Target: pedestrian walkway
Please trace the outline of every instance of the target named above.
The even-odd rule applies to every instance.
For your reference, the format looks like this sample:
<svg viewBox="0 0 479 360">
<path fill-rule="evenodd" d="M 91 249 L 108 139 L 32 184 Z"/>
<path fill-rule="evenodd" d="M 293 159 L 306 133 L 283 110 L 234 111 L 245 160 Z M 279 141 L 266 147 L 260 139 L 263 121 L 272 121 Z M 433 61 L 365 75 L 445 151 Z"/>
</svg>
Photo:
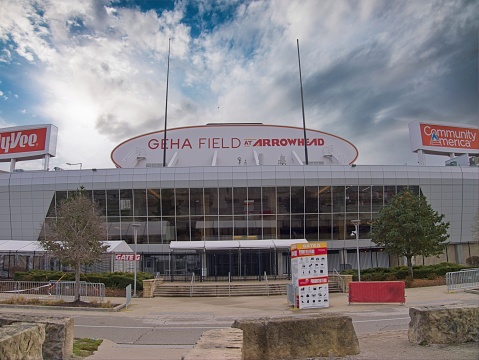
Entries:
<svg viewBox="0 0 479 360">
<path fill-rule="evenodd" d="M 410 307 L 453 304 L 479 305 L 479 295 L 461 291 L 457 292 L 447 292 L 446 286 L 406 289 L 406 304 L 348 304 L 348 295 L 342 293 L 330 294 L 330 308 L 301 310 L 293 309 L 287 302 L 286 296 L 255 297 L 207 298 L 134 298 L 124 311 L 128 316 L 137 317 L 143 317 L 149 314 L 164 314 L 166 320 L 170 316 L 177 317 L 182 314 L 192 320 L 197 319 L 203 321 L 206 313 L 210 319 L 221 320 L 221 323 L 230 323 L 239 318 L 301 315 L 315 313 L 351 313 L 381 311 L 388 309 L 398 309 L 403 311 Z M 404 351 L 413 351 L 409 354 L 410 358 L 427 359 L 429 355 L 432 360 L 447 360 L 457 358 L 441 349 L 436 355 L 434 347 L 429 347 L 430 353 L 425 355 L 425 348 L 414 345 L 409 345 L 407 341 L 407 331 L 401 331 L 396 334 L 388 333 L 374 334 L 373 338 L 365 336 L 359 336 L 361 354 L 347 359 L 370 359 L 362 356 L 380 356 L 375 359 L 403 359 L 390 351 L 395 346 L 400 348 Z M 111 359 L 122 360 L 132 359 L 139 360 L 170 360 L 174 359 L 179 360 L 188 350 L 188 346 L 142 345 L 130 345 L 116 344 L 107 340 L 101 345 L 96 353 L 87 359 L 92 360 L 107 360 Z M 458 359 L 466 359 L 469 353 L 474 350 L 478 344 L 465 345 L 463 349 L 470 351 Z M 118 298 L 109 298 L 112 303 L 118 303 Z M 477 353 L 473 359 L 479 358 L 479 349 Z M 471 345 L 473 350 L 468 350 Z"/>
</svg>

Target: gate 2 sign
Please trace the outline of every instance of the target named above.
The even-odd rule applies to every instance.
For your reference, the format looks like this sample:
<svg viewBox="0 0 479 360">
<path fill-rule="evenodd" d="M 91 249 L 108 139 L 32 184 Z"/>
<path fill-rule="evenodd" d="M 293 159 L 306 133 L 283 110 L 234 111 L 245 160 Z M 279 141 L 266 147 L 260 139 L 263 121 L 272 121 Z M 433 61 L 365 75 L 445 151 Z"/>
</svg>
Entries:
<svg viewBox="0 0 479 360">
<path fill-rule="evenodd" d="M 116 254 L 115 256 L 115 260 L 124 261 L 135 261 L 135 255 L 133 254 Z M 136 256 L 136 261 L 140 261 L 142 255 L 138 254 Z"/>
</svg>

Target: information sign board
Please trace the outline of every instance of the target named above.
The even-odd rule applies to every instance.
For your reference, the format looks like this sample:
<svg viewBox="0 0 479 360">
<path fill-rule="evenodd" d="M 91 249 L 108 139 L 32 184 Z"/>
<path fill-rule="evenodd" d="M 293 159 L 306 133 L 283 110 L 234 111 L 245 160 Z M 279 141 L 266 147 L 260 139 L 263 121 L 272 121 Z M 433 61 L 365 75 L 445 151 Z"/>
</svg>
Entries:
<svg viewBox="0 0 479 360">
<path fill-rule="evenodd" d="M 297 303 L 300 309 L 307 308 L 318 308 L 329 307 L 328 271 L 327 254 L 327 244 L 323 242 L 310 242 L 291 245 L 291 261 L 293 285 L 296 290 L 297 297 Z"/>
</svg>

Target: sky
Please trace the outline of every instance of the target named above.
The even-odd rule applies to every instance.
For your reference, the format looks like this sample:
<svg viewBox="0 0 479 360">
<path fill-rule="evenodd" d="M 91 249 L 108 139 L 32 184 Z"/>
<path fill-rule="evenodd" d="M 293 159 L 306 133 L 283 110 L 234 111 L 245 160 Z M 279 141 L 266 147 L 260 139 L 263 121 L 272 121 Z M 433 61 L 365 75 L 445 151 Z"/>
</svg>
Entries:
<svg viewBox="0 0 479 360">
<path fill-rule="evenodd" d="M 124 0 L 120 1 L 0 0 L 0 128 L 40 124 L 52 124 L 58 127 L 57 157 L 50 159 L 50 168 L 77 169 L 80 162 L 83 168 L 112 168 L 111 151 L 120 143 L 135 136 L 163 129 L 165 115 L 168 45 L 171 49 L 168 102 L 168 128 L 219 122 L 259 122 L 264 124 L 302 126 L 302 117 L 297 44 L 299 39 L 306 127 L 343 137 L 359 149 L 358 165 L 417 165 L 418 158 L 410 149 L 408 123 L 415 120 L 451 122 L 478 126 L 478 56 L 479 2 L 472 0 L 303 0 L 244 1 L 228 0 Z M 17 168 L 42 169 L 41 160 L 17 163 Z M 430 165 L 443 165 L 446 157 L 429 156 L 426 161 Z M 9 163 L 0 163 L 0 170 L 9 170 Z"/>
</svg>

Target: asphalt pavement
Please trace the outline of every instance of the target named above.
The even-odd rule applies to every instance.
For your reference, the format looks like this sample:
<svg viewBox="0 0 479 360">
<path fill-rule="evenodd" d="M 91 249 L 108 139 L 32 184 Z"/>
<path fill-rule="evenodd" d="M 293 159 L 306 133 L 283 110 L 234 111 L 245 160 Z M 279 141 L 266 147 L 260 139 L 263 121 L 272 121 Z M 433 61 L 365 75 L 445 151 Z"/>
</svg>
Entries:
<svg viewBox="0 0 479 360">
<path fill-rule="evenodd" d="M 164 297 L 150 298 L 133 298 L 128 307 L 122 310 L 118 315 L 133 318 L 161 318 L 163 322 L 174 324 L 182 321 L 192 325 L 196 321 L 214 326 L 223 327 L 237 319 L 248 318 L 287 316 L 302 316 L 314 313 L 338 313 L 364 316 L 372 321 L 381 314 L 401 314 L 398 320 L 407 316 L 409 307 L 456 304 L 479 305 L 479 295 L 462 291 L 448 292 L 445 286 L 429 287 L 406 289 L 406 304 L 348 304 L 348 294 L 330 294 L 330 308 L 300 310 L 293 308 L 287 301 L 286 296 L 240 297 L 169 298 Z M 475 344 L 469 344 L 452 349 L 446 346 L 429 347 L 407 344 L 407 330 L 404 319 L 403 324 L 396 329 L 391 327 L 392 331 L 373 329 L 357 331 L 361 321 L 353 322 L 360 342 L 361 354 L 347 359 L 379 359 L 387 357 L 391 359 L 407 359 L 411 358 L 440 360 L 445 359 L 479 359 L 479 347 Z M 96 353 L 86 359 L 91 360 L 148 360 L 152 359 L 161 360 L 179 359 L 193 346 L 180 344 L 156 345 L 118 344 L 105 339 Z M 120 298 L 110 298 L 111 303 L 118 303 Z M 398 352 L 390 351 L 397 346 Z"/>
</svg>

